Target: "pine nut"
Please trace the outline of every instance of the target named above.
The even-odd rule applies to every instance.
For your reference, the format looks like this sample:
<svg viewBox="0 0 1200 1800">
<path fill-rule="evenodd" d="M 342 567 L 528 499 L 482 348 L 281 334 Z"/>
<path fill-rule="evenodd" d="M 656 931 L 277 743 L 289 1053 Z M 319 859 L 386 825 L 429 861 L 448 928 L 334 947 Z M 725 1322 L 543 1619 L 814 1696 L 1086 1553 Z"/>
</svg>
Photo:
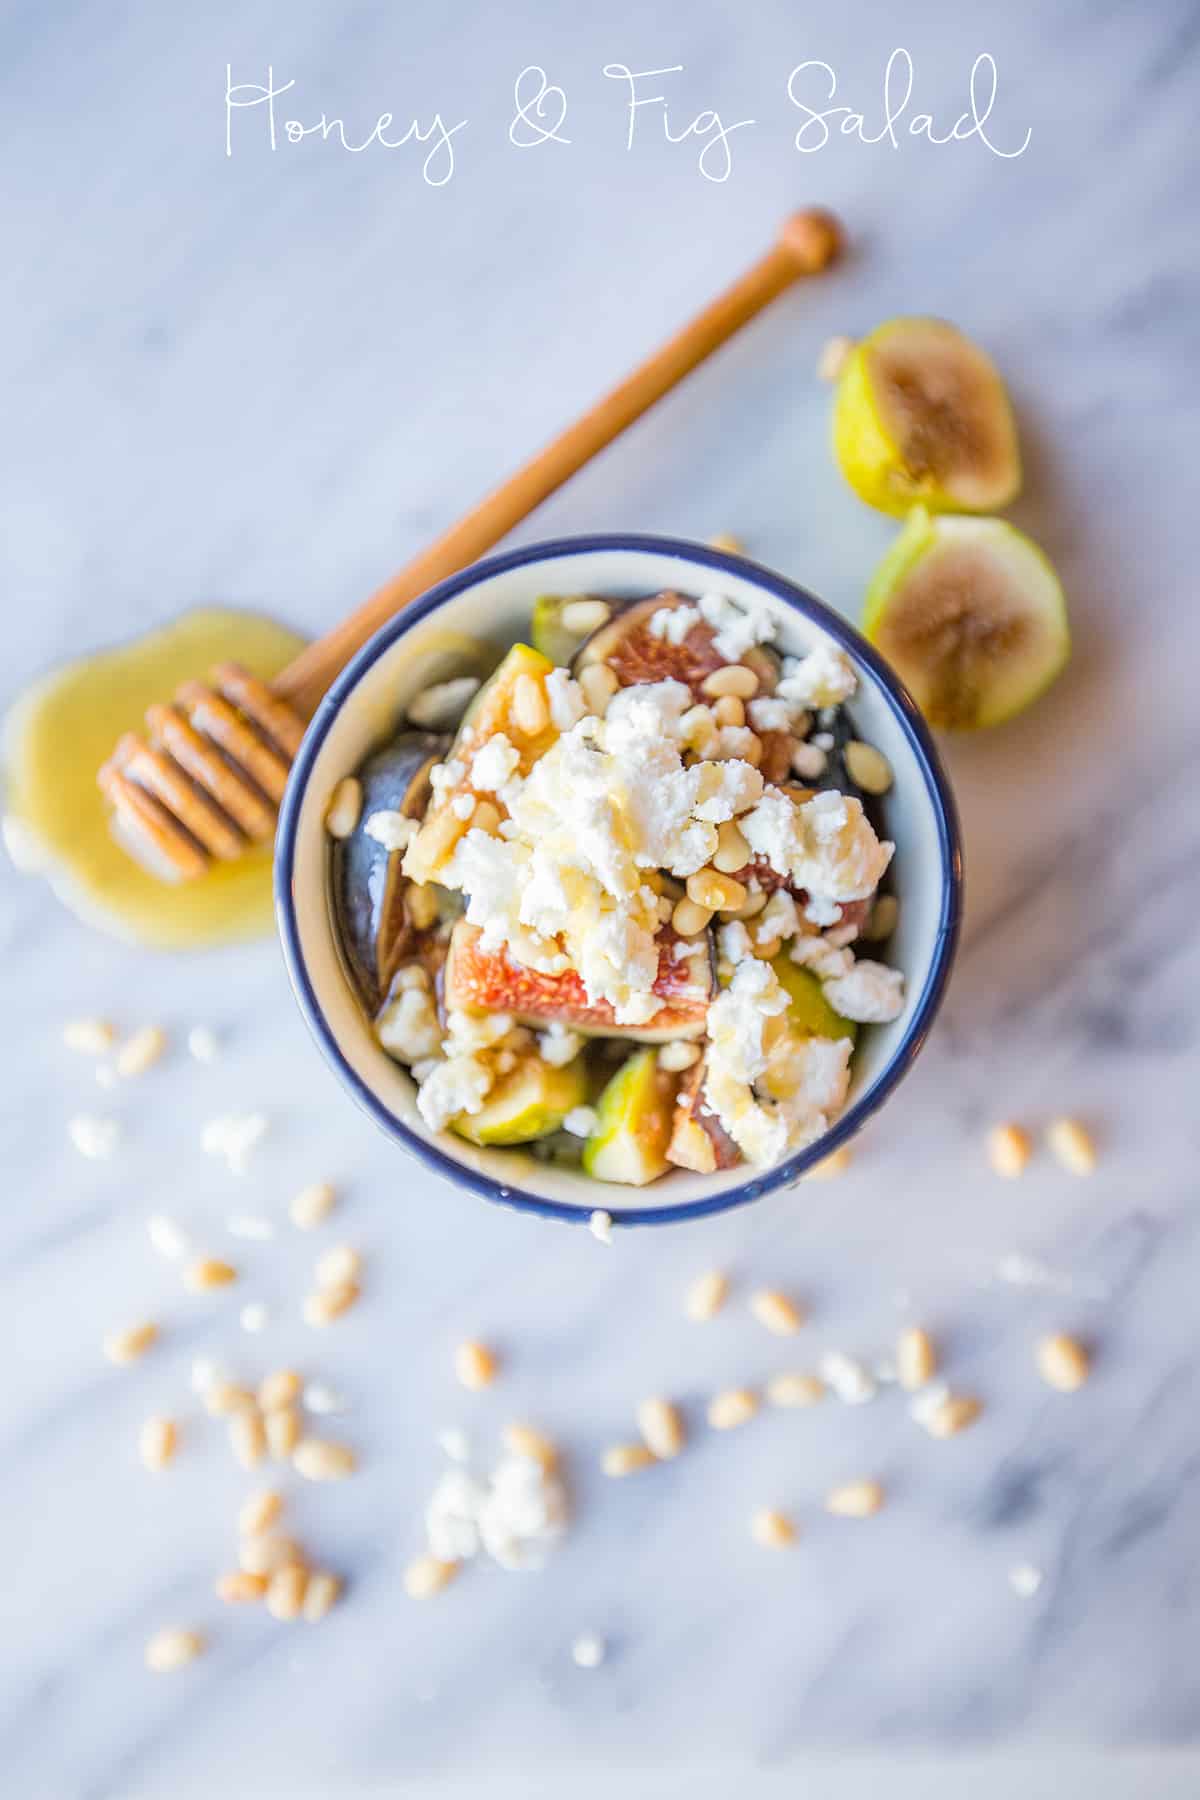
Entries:
<svg viewBox="0 0 1200 1800">
<path fill-rule="evenodd" d="M 413 928 L 418 931 L 429 930 L 437 921 L 440 909 L 435 889 L 431 884 L 411 883 L 406 889 L 404 898 L 409 920 Z"/>
<path fill-rule="evenodd" d="M 124 1078 L 134 1077 L 146 1071 L 161 1058 L 167 1047 L 167 1035 L 160 1027 L 148 1026 L 137 1031 L 121 1047 L 115 1059 L 116 1074 Z"/>
<path fill-rule="evenodd" d="M 227 1604 L 240 1604 L 258 1601 L 265 1595 L 268 1583 L 266 1575 L 258 1575 L 239 1570 L 225 1573 L 216 1581 L 215 1590 L 218 1598 Z"/>
<path fill-rule="evenodd" d="M 228 1416 L 255 1406 L 255 1397 L 250 1389 L 222 1377 L 215 1377 L 204 1389 L 203 1398 L 205 1409 L 211 1416 Z"/>
<path fill-rule="evenodd" d="M 877 1481 L 862 1479 L 840 1485 L 829 1492 L 825 1501 L 825 1510 L 836 1517 L 863 1518 L 874 1515 L 882 1508 L 885 1498 L 884 1488 Z"/>
<path fill-rule="evenodd" d="M 295 1196 L 289 1207 L 289 1215 L 293 1224 L 300 1230 L 312 1230 L 322 1223 L 331 1211 L 335 1202 L 335 1190 L 331 1183 L 323 1182 L 308 1186 Z"/>
<path fill-rule="evenodd" d="M 1022 1174 L 1028 1163 L 1031 1153 L 1031 1143 L 1028 1133 L 1014 1123 L 996 1125 L 988 1131 L 986 1143 L 988 1160 L 993 1171 L 1006 1179 L 1015 1179 Z"/>
<path fill-rule="evenodd" d="M 431 1597 L 442 1591 L 458 1574 L 460 1567 L 458 1562 L 440 1560 L 429 1553 L 413 1559 L 404 1572 L 403 1580 L 406 1593 L 412 1599 L 423 1599 Z"/>
<path fill-rule="evenodd" d="M 852 1154 L 847 1146 L 841 1146 L 819 1161 L 808 1171 L 802 1179 L 809 1180 L 822 1180 L 838 1178 L 846 1172 L 852 1161 Z"/>
<path fill-rule="evenodd" d="M 503 1433 L 504 1444 L 511 1454 L 539 1463 L 547 1472 L 555 1467 L 558 1460 L 558 1449 L 554 1442 L 545 1434 L 536 1428 L 522 1422 L 513 1422 L 506 1426 Z"/>
<path fill-rule="evenodd" d="M 759 1398 L 753 1391 L 746 1389 L 733 1389 L 720 1392 L 710 1401 L 707 1411 L 708 1424 L 714 1429 L 723 1430 L 739 1426 L 753 1417 L 759 1409 Z"/>
<path fill-rule="evenodd" d="M 750 1526 L 752 1538 L 761 1546 L 775 1549 L 789 1547 L 795 1542 L 797 1534 L 795 1525 L 787 1515 L 775 1509 L 761 1508 L 752 1515 Z"/>
<path fill-rule="evenodd" d="M 637 1409 L 638 1426 L 647 1447 L 658 1460 L 668 1460 L 677 1455 L 685 1445 L 685 1431 L 680 1413 L 673 1404 L 663 1398 L 651 1398 L 641 1402 Z"/>
<path fill-rule="evenodd" d="M 238 1557 L 240 1568 L 247 1574 L 269 1577 L 286 1566 L 303 1563 L 303 1553 L 296 1541 L 289 1537 L 267 1533 L 243 1538 L 239 1546 Z"/>
<path fill-rule="evenodd" d="M 305 1298 L 301 1313 L 306 1323 L 315 1328 L 322 1328 L 327 1326 L 357 1303 L 361 1290 L 356 1282 L 349 1281 L 323 1288 Z"/>
<path fill-rule="evenodd" d="M 518 732 L 527 737 L 533 738 L 545 731 L 549 723 L 549 709 L 543 684 L 528 673 L 518 675 L 513 685 L 510 713 L 511 721 Z"/>
<path fill-rule="evenodd" d="M 930 1382 L 937 1371 L 937 1355 L 933 1341 L 928 1332 L 919 1327 L 909 1327 L 899 1334 L 896 1347 L 896 1365 L 899 1384 L 906 1391 L 915 1392 Z"/>
<path fill-rule="evenodd" d="M 686 885 L 687 895 L 697 906 L 713 912 L 734 910 L 741 907 L 748 899 L 748 889 L 730 875 L 720 873 L 712 868 L 706 868 L 688 877 Z"/>
<path fill-rule="evenodd" d="M 560 620 L 565 630 L 574 635 L 589 635 L 607 623 L 611 617 L 611 606 L 605 600 L 586 598 L 567 602 L 561 609 Z"/>
<path fill-rule="evenodd" d="M 948 1395 L 937 1405 L 922 1415 L 921 1422 L 931 1437 L 942 1439 L 956 1435 L 968 1428 L 979 1418 L 983 1406 L 976 1398 L 965 1395 Z"/>
<path fill-rule="evenodd" d="M 149 1470 L 157 1472 L 166 1468 L 173 1458 L 177 1447 L 177 1431 L 174 1421 L 168 1417 L 156 1415 L 145 1420 L 139 1435 L 139 1455 L 144 1466 Z"/>
<path fill-rule="evenodd" d="M 610 1478 L 621 1478 L 652 1465 L 657 1460 L 644 1443 L 625 1443 L 610 1446 L 602 1453 L 601 1466 L 603 1473 Z"/>
<path fill-rule="evenodd" d="M 467 829 L 467 821 L 458 818 L 448 805 L 426 818 L 409 848 L 408 855 L 426 879 L 434 878 L 453 854 L 458 842 Z"/>
<path fill-rule="evenodd" d="M 827 1389 L 823 1381 L 815 1375 L 798 1372 L 785 1372 L 773 1377 L 768 1381 L 766 1389 L 767 1399 L 772 1405 L 789 1408 L 810 1406 L 818 1403 L 826 1397 Z"/>
<path fill-rule="evenodd" d="M 710 547 L 729 554 L 739 554 L 743 549 L 743 545 L 740 539 L 730 533 L 719 533 L 708 540 Z"/>
<path fill-rule="evenodd" d="M 718 846 L 712 860 L 715 869 L 726 874 L 735 874 L 750 862 L 752 853 L 749 844 L 735 821 L 729 819 L 718 827 Z"/>
<path fill-rule="evenodd" d="M 843 759 L 846 770 L 852 782 L 865 793 L 880 797 L 891 789 L 894 779 L 893 770 L 887 758 L 872 746 L 857 740 L 851 740 L 844 745 Z"/>
<path fill-rule="evenodd" d="M 139 1359 L 158 1339 L 160 1329 L 153 1322 L 145 1321 L 123 1329 L 111 1332 L 105 1337 L 103 1345 L 104 1354 L 109 1361 L 119 1366 L 127 1365 Z"/>
<path fill-rule="evenodd" d="M 727 694 L 716 700 L 712 708 L 713 716 L 718 726 L 744 727 L 746 723 L 746 712 L 744 702 L 735 695 Z"/>
<path fill-rule="evenodd" d="M 276 1409 L 266 1414 L 264 1423 L 267 1447 L 271 1458 L 276 1461 L 285 1461 L 290 1458 L 301 1437 L 301 1423 L 299 1411 L 293 1406 Z"/>
<path fill-rule="evenodd" d="M 762 960 L 771 961 L 778 953 L 782 946 L 782 940 L 779 936 L 764 941 L 760 940 L 756 943 L 755 954 Z"/>
<path fill-rule="evenodd" d="M 749 888 L 747 901 L 731 916 L 735 919 L 744 922 L 748 922 L 764 910 L 768 902 L 768 895 L 760 888 Z"/>
<path fill-rule="evenodd" d="M 500 812 L 493 802 L 483 798 L 477 802 L 470 818 L 469 829 L 482 831 L 486 835 L 495 835 L 498 831 L 501 820 Z"/>
<path fill-rule="evenodd" d="M 685 1298 L 684 1307 L 686 1317 L 695 1322 L 706 1322 L 714 1318 L 724 1305 L 728 1292 L 728 1280 L 721 1271 L 710 1270 L 696 1278 L 689 1288 Z"/>
<path fill-rule="evenodd" d="M 473 1341 L 465 1341 L 457 1347 L 454 1356 L 454 1365 L 456 1377 L 463 1386 L 471 1390 L 479 1390 L 488 1386 L 494 1381 L 497 1370 L 497 1362 L 493 1353 L 483 1344 Z"/>
<path fill-rule="evenodd" d="M 829 383 L 836 382 L 844 365 L 854 348 L 854 340 L 844 335 L 835 335 L 827 340 L 823 346 L 818 360 L 816 373 L 819 380 Z"/>
<path fill-rule="evenodd" d="M 680 937 L 687 938 L 698 935 L 706 929 L 712 918 L 712 911 L 698 904 L 690 898 L 686 897 L 678 902 L 674 909 L 671 922 L 674 930 Z"/>
<path fill-rule="evenodd" d="M 791 1335 L 798 1331 L 803 1321 L 803 1313 L 789 1297 L 777 1290 L 759 1290 L 751 1295 L 749 1303 L 752 1314 L 767 1330 L 777 1335 Z"/>
<path fill-rule="evenodd" d="M 1062 1392 L 1074 1391 L 1085 1385 L 1090 1373 L 1090 1357 L 1084 1345 L 1075 1337 L 1059 1333 L 1044 1338 L 1037 1344 L 1036 1357 L 1038 1371 L 1046 1384 Z"/>
<path fill-rule="evenodd" d="M 866 928 L 861 935 L 870 942 L 881 942 L 891 937 L 897 926 L 899 915 L 899 902 L 895 895 L 884 894 L 877 897 L 869 915 Z"/>
<path fill-rule="evenodd" d="M 324 823 L 329 836 L 343 841 L 353 833 L 361 816 L 362 802 L 362 790 L 360 782 L 354 777 L 348 775 L 336 784 L 326 809 Z"/>
<path fill-rule="evenodd" d="M 192 1263 L 184 1273 L 184 1283 L 190 1290 L 198 1292 L 213 1290 L 237 1281 L 237 1270 L 233 1265 L 219 1258 L 203 1257 Z"/>
<path fill-rule="evenodd" d="M 299 1398 L 302 1391 L 302 1379 L 295 1370 L 283 1369 L 268 1374 L 260 1384 L 257 1397 L 260 1409 L 266 1413 L 294 1404 Z"/>
<path fill-rule="evenodd" d="M 78 1054 L 101 1056 L 112 1046 L 116 1036 L 115 1027 L 108 1021 L 101 1018 L 82 1018 L 68 1022 L 63 1028 L 62 1039 L 65 1047 Z"/>
<path fill-rule="evenodd" d="M 669 1073 L 680 1073 L 693 1066 L 699 1059 L 702 1053 L 698 1044 L 680 1040 L 664 1044 L 657 1053 L 657 1062 L 659 1067 Z"/>
<path fill-rule="evenodd" d="M 315 1278 L 319 1288 L 326 1289 L 356 1282 L 362 1270 L 362 1257 L 358 1251 L 347 1245 L 339 1245 L 326 1250 L 317 1261 L 315 1268 Z"/>
<path fill-rule="evenodd" d="M 145 1662 L 148 1669 L 155 1673 L 171 1672 L 191 1662 L 202 1653 L 205 1647 L 205 1640 L 201 1632 L 182 1628 L 165 1628 L 150 1639 L 145 1648 Z"/>
<path fill-rule="evenodd" d="M 337 1601 L 341 1593 L 342 1583 L 339 1577 L 327 1571 L 315 1571 L 309 1577 L 303 1603 L 303 1618 L 310 1623 L 316 1623 L 323 1619 Z"/>
<path fill-rule="evenodd" d="M 619 685 L 618 678 L 608 665 L 598 662 L 585 665 L 577 678 L 590 711 L 597 716 L 604 716 L 609 701 L 616 692 Z"/>
<path fill-rule="evenodd" d="M 238 1516 L 238 1532 L 244 1536 L 256 1536 L 267 1530 L 279 1516 L 283 1508 L 283 1497 L 277 1489 L 261 1489 L 249 1496 L 240 1509 Z"/>
<path fill-rule="evenodd" d="M 273 1617 L 282 1622 L 289 1622 L 298 1618 L 302 1611 L 308 1579 L 306 1569 L 294 1563 L 278 1569 L 270 1578 L 265 1597 L 266 1608 Z"/>
<path fill-rule="evenodd" d="M 701 684 L 701 690 L 707 696 L 714 699 L 732 696 L 745 701 L 755 696 L 759 688 L 759 678 L 753 670 L 742 664 L 724 665 L 710 673 Z"/>
<path fill-rule="evenodd" d="M 348 1446 L 328 1440 L 305 1438 L 296 1446 L 292 1459 L 294 1468 L 307 1480 L 318 1481 L 343 1479 L 353 1473 L 357 1465 L 356 1455 Z"/>
<path fill-rule="evenodd" d="M 761 764 L 764 754 L 764 748 L 760 737 L 752 731 L 748 731 L 741 753 L 741 759 L 757 769 Z"/>
<path fill-rule="evenodd" d="M 1085 1177 L 1095 1170 L 1097 1159 L 1096 1147 L 1092 1136 L 1079 1120 L 1064 1117 L 1054 1120 L 1046 1131 L 1046 1141 L 1052 1153 L 1063 1167 L 1072 1174 Z"/>
<path fill-rule="evenodd" d="M 266 1443 L 263 1421 L 257 1411 L 243 1410 L 234 1413 L 230 1419 L 229 1430 L 230 1445 L 236 1459 L 243 1468 L 250 1469 L 257 1465 L 265 1453 Z"/>
</svg>

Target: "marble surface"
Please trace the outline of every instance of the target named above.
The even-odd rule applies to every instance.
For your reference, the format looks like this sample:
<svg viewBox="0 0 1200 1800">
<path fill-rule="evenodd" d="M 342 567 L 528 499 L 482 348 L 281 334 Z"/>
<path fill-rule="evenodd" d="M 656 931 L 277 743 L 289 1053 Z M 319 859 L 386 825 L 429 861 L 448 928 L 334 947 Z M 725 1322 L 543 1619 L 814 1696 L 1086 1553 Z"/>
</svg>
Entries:
<svg viewBox="0 0 1200 1800">
<path fill-rule="evenodd" d="M 782 303 L 529 522 L 520 538 L 601 528 L 733 533 L 851 614 L 891 528 L 844 491 L 825 454 L 827 396 L 812 375 L 821 341 L 905 308 L 955 317 L 998 354 L 1019 405 L 1030 479 L 1014 514 L 1056 558 L 1072 597 L 1078 650 L 1054 696 L 1019 724 L 949 752 L 969 844 L 969 929 L 945 1015 L 915 1074 L 861 1142 L 850 1175 L 711 1222 L 629 1234 L 614 1246 L 479 1204 L 399 1159 L 336 1088 L 306 1037 L 273 943 L 198 958 L 150 957 L 92 934 L 8 871 L 0 889 L 6 1025 L 0 1292 L 9 1354 L 0 1422 L 6 1630 L 0 1653 L 0 1751 L 7 1792 L 44 1796 L 610 1793 L 820 1792 L 893 1793 L 990 1792 L 1194 1794 L 1197 1715 L 1195 1527 L 1197 868 L 1194 543 L 1195 9 L 1023 1 L 1004 7 L 663 4 L 348 7 L 326 0 L 92 7 L 68 0 L 0 20 L 8 185 L 0 358 L 7 424 L 0 521 L 6 693 L 64 653 L 124 636 L 203 598 L 270 607 L 314 632 L 333 620 L 664 335 L 808 197 L 844 213 L 854 250 L 840 273 Z M 349 1581 L 346 1603 L 318 1631 L 222 1612 L 210 1593 L 246 1483 L 186 1389 L 190 1359 L 208 1353 L 250 1376 L 292 1358 L 343 1388 L 361 1475 L 295 1496 L 298 1529 Z M 897 1401 L 765 1418 L 635 1482 L 606 1484 L 595 1461 L 648 1390 L 676 1393 L 697 1422 L 707 1393 L 838 1346 L 877 1354 L 909 1316 L 937 1330 L 952 1378 L 987 1403 L 978 1428 L 948 1445 L 925 1440 Z M 540 1418 L 567 1446 L 578 1523 L 544 1574 L 473 1569 L 437 1605 L 414 1607 L 399 1590 L 447 1423 L 488 1446 L 509 1416 Z M 319 1174 L 345 1189 L 334 1237 L 363 1246 L 370 1272 L 362 1308 L 319 1342 L 297 1321 L 313 1241 L 233 1245 L 245 1277 L 230 1299 L 188 1297 L 146 1242 L 145 1216 L 166 1209 L 218 1249 L 233 1209 L 281 1215 L 290 1192 Z M 913 53 L 916 107 L 952 124 L 979 51 L 997 59 L 996 143 L 1029 149 L 1005 161 L 975 142 L 791 149 L 790 68 L 823 57 L 878 131 L 884 63 L 897 43 Z M 424 186 L 413 149 L 352 154 L 314 140 L 268 152 L 259 113 L 224 157 L 224 64 L 242 81 L 294 79 L 297 116 L 343 113 L 364 138 L 380 112 L 467 120 L 450 184 Z M 173 1058 L 109 1102 L 57 1041 L 63 1018 L 91 1011 L 218 1030 L 225 1054 L 207 1069 Z M 647 69 L 683 63 L 675 132 L 704 106 L 760 123 L 733 136 L 730 180 L 704 181 L 691 144 L 625 143 L 612 59 Z M 1018 1186 L 988 1174 L 979 1143 L 989 1121 L 1071 1110 L 1095 1124 L 1103 1159 L 1085 1183 L 1040 1160 Z M 510 146 L 512 78 L 535 61 L 568 90 L 567 145 Z M 202 1121 L 243 1104 L 266 1111 L 272 1130 L 241 1182 L 200 1154 Z M 1072 1399 L 1038 1386 L 1029 1346 L 1051 1326 L 1095 1340 L 1095 1380 Z M 140 1666 L 147 1634 L 176 1619 L 211 1629 L 212 1652 L 190 1672 L 155 1682 Z M 794 1348 L 773 1343 L 747 1318 L 741 1296 L 765 1280 L 805 1296 L 812 1320 Z M 891 1506 L 862 1527 L 822 1518 L 824 1488 L 861 1472 L 887 1481 Z M 178 1406 L 186 1422 L 177 1469 L 151 1481 L 133 1449 L 145 1413 Z M 167 1327 L 162 1348 L 132 1372 L 102 1362 L 103 1332 L 149 1310 Z M 739 1297 L 711 1328 L 682 1322 L 680 1292 L 707 1265 L 728 1266 Z M 497 1343 L 505 1378 L 484 1397 L 455 1389 L 449 1354 L 464 1333 Z M 110 1106 L 127 1128 L 116 1160 L 83 1162 L 65 1137 L 71 1114 Z M 805 1538 L 778 1560 L 748 1542 L 746 1515 L 764 1501 L 796 1509 Z M 576 1670 L 568 1646 L 586 1628 L 610 1640 L 603 1668 Z M 1035 1599 L 1015 1597 L 1008 1571 L 1026 1561 L 1045 1572 Z M 245 1298 L 272 1307 L 268 1334 L 238 1332 Z M 1051 1285 L 1004 1282 L 1013 1256 L 1032 1260 Z"/>
</svg>

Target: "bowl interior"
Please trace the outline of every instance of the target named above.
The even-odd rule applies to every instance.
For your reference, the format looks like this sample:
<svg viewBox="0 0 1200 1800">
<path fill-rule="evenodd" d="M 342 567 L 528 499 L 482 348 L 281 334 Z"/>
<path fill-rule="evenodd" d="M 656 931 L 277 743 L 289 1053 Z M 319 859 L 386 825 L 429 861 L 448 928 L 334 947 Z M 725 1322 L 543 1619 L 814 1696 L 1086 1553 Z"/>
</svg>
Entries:
<svg viewBox="0 0 1200 1800">
<path fill-rule="evenodd" d="M 280 921 L 289 968 L 310 1023 L 344 1081 L 380 1123 L 450 1178 L 495 1198 L 585 1216 L 599 1207 L 629 1222 L 684 1216 L 749 1199 L 798 1176 L 852 1133 L 883 1098 L 919 1048 L 941 991 L 957 923 L 957 846 L 953 816 L 936 759 L 909 703 L 853 629 L 784 580 L 719 553 L 671 542 L 594 539 L 532 547 L 477 566 L 425 597 L 366 647 L 324 700 L 298 757 L 281 819 L 278 855 Z M 468 666 L 490 668 L 511 643 L 527 636 L 532 603 L 540 593 L 594 593 L 633 598 L 668 587 L 693 595 L 717 590 L 736 602 L 767 603 L 778 617 L 778 648 L 801 655 L 824 638 L 848 648 L 860 672 L 860 688 L 848 708 L 857 731 L 890 758 L 896 781 L 884 804 L 886 833 L 897 844 L 891 883 L 900 901 L 899 928 L 883 954 L 906 975 L 906 1009 L 894 1023 L 861 1030 L 847 1108 L 825 1138 L 777 1169 L 757 1172 L 743 1167 L 712 1176 L 676 1171 L 641 1191 L 544 1165 L 522 1151 L 479 1149 L 448 1134 L 431 1134 L 417 1111 L 413 1081 L 380 1048 L 349 984 L 335 934 L 323 811 L 334 785 L 398 727 L 405 706 L 421 689 Z"/>
</svg>

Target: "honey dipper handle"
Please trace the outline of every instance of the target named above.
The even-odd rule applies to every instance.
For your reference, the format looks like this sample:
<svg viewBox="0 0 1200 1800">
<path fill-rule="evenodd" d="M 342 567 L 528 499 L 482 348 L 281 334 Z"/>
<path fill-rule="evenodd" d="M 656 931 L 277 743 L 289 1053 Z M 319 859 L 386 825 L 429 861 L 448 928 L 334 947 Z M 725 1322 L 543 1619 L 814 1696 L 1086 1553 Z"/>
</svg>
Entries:
<svg viewBox="0 0 1200 1800">
<path fill-rule="evenodd" d="M 841 232 L 832 216 L 816 208 L 796 213 L 785 221 L 772 248 L 613 390 L 401 570 L 343 622 L 307 648 L 272 683 L 277 693 L 310 716 L 333 679 L 370 636 L 414 598 L 477 559 L 794 281 L 827 268 L 837 255 Z"/>
</svg>

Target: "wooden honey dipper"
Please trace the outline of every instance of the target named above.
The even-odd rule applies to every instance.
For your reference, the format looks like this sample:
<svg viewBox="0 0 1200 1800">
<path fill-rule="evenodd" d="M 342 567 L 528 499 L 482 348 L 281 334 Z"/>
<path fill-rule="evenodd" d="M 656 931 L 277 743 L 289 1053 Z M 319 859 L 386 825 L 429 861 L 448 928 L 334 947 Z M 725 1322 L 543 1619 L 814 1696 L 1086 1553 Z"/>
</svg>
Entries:
<svg viewBox="0 0 1200 1800">
<path fill-rule="evenodd" d="M 289 771 L 312 713 L 338 673 L 373 634 L 409 602 L 483 554 L 778 295 L 802 277 L 822 272 L 835 260 L 842 240 L 837 221 L 822 209 L 805 209 L 785 219 L 773 247 L 618 386 L 372 595 L 352 616 L 303 650 L 269 685 L 231 663 L 216 667 L 212 687 L 193 680 L 180 687 L 173 703 L 153 705 L 145 712 L 149 740 L 126 733 L 97 777 L 112 810 L 114 833 L 131 854 L 166 881 L 192 880 L 217 861 L 235 860 L 250 844 L 270 839 Z"/>
</svg>

